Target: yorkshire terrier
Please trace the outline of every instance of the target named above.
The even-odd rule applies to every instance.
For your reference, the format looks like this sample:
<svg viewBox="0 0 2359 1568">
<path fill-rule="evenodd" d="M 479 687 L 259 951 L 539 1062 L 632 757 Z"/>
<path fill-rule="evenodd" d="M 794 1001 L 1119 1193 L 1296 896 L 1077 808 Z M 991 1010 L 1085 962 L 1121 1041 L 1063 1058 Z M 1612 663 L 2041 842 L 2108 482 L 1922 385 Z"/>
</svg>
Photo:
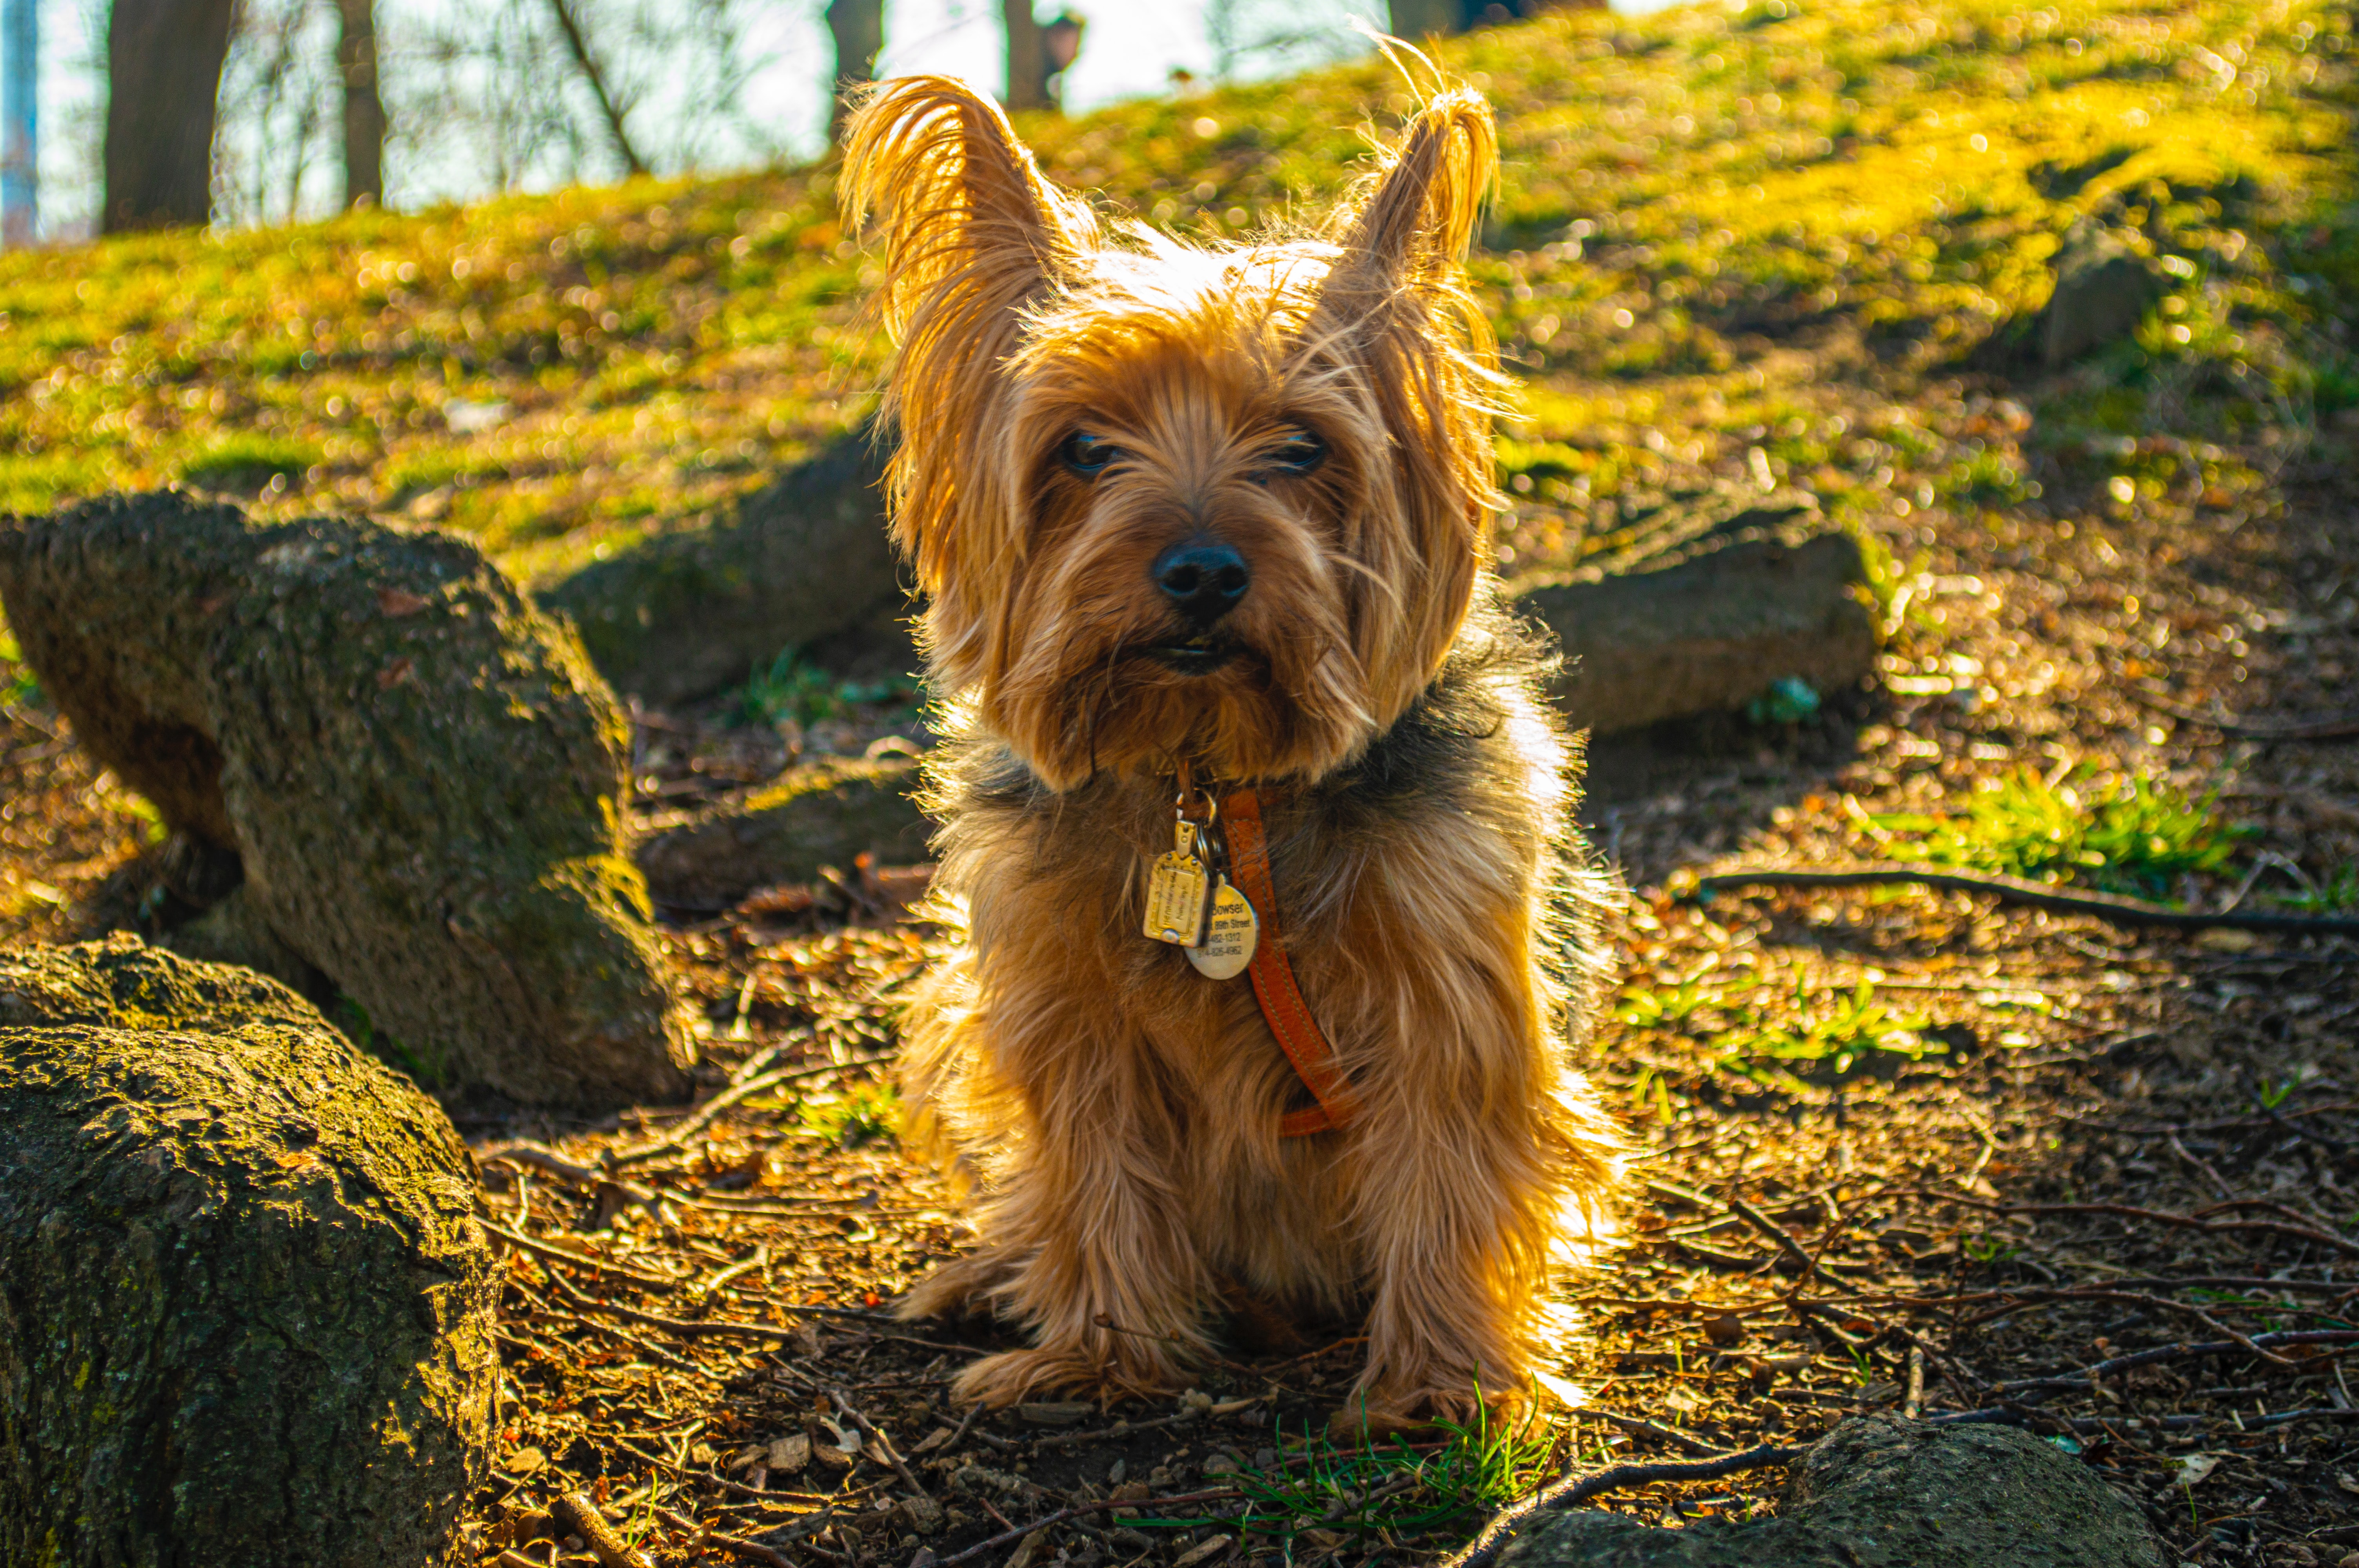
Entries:
<svg viewBox="0 0 2359 1568">
<path fill-rule="evenodd" d="M 929 766 L 940 855 L 930 911 L 960 937 L 911 1011 L 902 1064 L 911 1133 L 973 1192 L 978 1249 L 930 1273 L 901 1303 L 905 1317 L 984 1311 L 1027 1327 L 1034 1343 L 966 1368 L 957 1396 L 995 1406 L 1050 1390 L 1134 1395 L 1174 1389 L 1213 1348 L 1224 1303 L 1297 1323 L 1364 1321 L 1367 1352 L 1353 1410 L 1386 1420 L 1456 1414 L 1527 1385 L 1542 1350 L 1553 1261 L 1596 1226 L 1618 1162 L 1614 1128 L 1565 1058 L 1600 986 L 1603 892 L 1569 825 L 1579 756 L 1538 694 L 1545 655 L 1503 612 L 1489 566 L 1494 422 L 1506 384 L 1462 264 L 1497 160 L 1489 107 L 1470 90 L 1440 92 L 1321 226 L 1215 247 L 1119 225 L 1046 180 L 997 108 L 958 81 L 917 76 L 877 87 L 853 120 L 841 189 L 847 217 L 882 247 L 881 309 L 897 345 L 886 408 L 899 435 L 887 481 L 895 533 L 929 599 L 921 636 L 950 732 Z"/>
</svg>

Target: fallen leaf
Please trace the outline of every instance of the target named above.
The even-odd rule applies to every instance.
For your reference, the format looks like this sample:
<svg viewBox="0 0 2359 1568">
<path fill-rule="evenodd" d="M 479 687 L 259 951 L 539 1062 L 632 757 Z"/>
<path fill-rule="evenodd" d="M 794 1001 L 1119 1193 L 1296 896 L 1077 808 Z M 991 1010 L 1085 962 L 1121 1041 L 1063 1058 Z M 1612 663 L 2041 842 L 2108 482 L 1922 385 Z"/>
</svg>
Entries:
<svg viewBox="0 0 2359 1568">
<path fill-rule="evenodd" d="M 2190 1487 L 2202 1481 L 2218 1467 L 2221 1462 L 2221 1455 L 2207 1454 L 2194 1454 L 2184 1458 L 2172 1484 L 2180 1487 Z"/>
<path fill-rule="evenodd" d="M 788 1474 L 798 1474 L 807 1467 L 812 1455 L 812 1444 L 809 1436 L 802 1433 L 793 1433 L 776 1440 L 768 1445 L 766 1459 L 767 1468 L 773 1471 Z"/>
</svg>

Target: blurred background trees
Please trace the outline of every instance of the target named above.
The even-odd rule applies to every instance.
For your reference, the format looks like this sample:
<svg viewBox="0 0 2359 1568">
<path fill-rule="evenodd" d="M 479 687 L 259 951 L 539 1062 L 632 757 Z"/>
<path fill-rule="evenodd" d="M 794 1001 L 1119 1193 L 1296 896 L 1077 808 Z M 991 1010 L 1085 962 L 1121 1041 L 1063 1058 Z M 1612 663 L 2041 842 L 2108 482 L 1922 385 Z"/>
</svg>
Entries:
<svg viewBox="0 0 2359 1568">
<path fill-rule="evenodd" d="M 1098 19 L 1038 0 L 19 0 L 52 16 L 41 75 L 49 239 L 174 224 L 251 225 L 314 217 L 358 204 L 417 205 L 516 189 L 776 161 L 819 153 L 841 124 L 843 96 L 884 70 L 951 69 L 995 86 L 1013 109 L 1056 113 L 1083 61 L 1084 103 L 1302 68 L 1367 48 L 1354 21 L 1420 37 L 1534 9 L 1454 0 L 1203 0 L 1105 11 Z"/>
</svg>

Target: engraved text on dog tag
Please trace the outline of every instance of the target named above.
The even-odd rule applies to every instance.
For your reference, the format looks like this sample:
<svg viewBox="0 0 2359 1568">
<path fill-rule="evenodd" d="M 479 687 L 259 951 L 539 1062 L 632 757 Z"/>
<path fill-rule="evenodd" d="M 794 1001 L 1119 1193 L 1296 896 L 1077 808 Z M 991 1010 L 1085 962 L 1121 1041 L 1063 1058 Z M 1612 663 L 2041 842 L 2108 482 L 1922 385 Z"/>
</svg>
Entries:
<svg viewBox="0 0 2359 1568">
<path fill-rule="evenodd" d="M 1184 819 L 1177 824 L 1174 849 L 1156 860 L 1150 870 L 1144 932 L 1150 938 L 1192 949 L 1202 941 L 1207 907 L 1211 892 L 1211 878 L 1198 847 L 1197 828 Z"/>
<path fill-rule="evenodd" d="M 1207 934 L 1200 946 L 1187 948 L 1185 956 L 1200 973 L 1215 979 L 1232 979 L 1250 966 L 1258 944 L 1258 917 L 1251 903 L 1223 876 L 1216 881 Z"/>
</svg>

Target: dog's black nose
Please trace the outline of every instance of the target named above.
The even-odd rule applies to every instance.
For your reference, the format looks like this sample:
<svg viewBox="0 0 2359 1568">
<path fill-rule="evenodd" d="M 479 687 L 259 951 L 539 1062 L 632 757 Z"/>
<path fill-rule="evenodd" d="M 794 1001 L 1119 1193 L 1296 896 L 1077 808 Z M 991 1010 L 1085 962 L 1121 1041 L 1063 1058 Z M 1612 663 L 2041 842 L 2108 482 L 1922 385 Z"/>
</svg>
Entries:
<svg viewBox="0 0 2359 1568">
<path fill-rule="evenodd" d="M 1201 533 L 1169 546 L 1153 563 L 1150 575 L 1175 610 L 1198 629 L 1207 628 L 1236 607 L 1249 587 L 1250 572 L 1243 557 L 1231 545 Z"/>
</svg>

